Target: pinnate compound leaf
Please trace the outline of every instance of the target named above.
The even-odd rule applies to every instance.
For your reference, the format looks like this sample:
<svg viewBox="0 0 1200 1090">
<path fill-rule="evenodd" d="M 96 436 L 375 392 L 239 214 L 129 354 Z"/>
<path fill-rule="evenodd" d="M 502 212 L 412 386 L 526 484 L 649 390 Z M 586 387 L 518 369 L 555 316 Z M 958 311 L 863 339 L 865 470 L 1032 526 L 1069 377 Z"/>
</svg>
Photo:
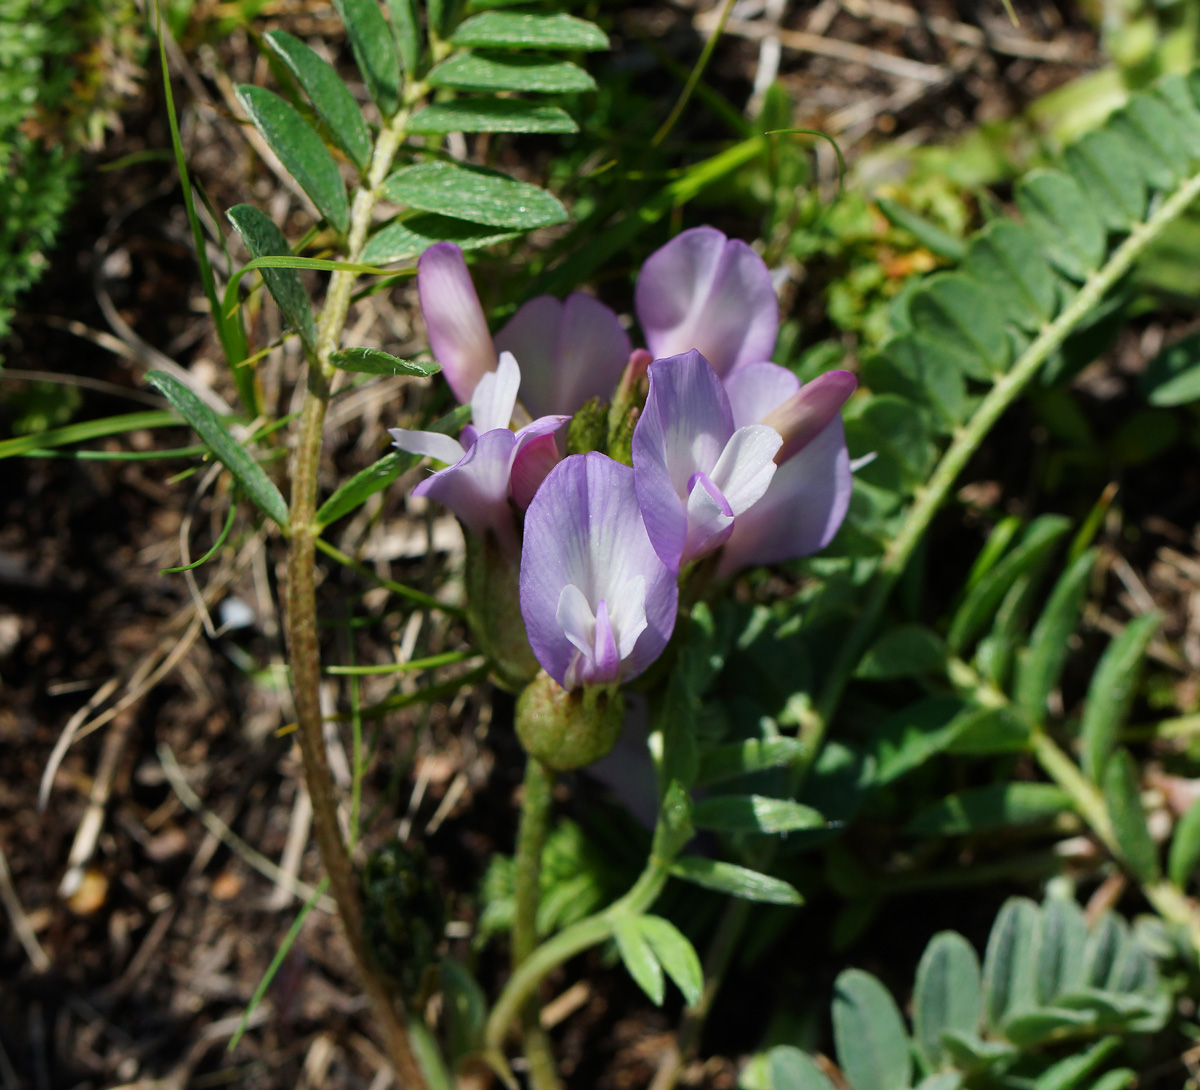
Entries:
<svg viewBox="0 0 1200 1090">
<path fill-rule="evenodd" d="M 839 1065 L 855 1090 L 908 1090 L 911 1082 L 912 1062 L 902 1016 L 889 992 L 877 978 L 862 970 L 850 969 L 841 973 L 836 980 L 833 1007 L 833 1029 Z"/>
<path fill-rule="evenodd" d="M 773 768 L 790 765 L 806 752 L 806 746 L 794 738 L 775 738 L 771 739 L 750 739 L 706 749 L 700 757 L 699 770 L 695 779 L 695 785 L 702 786 Z"/>
<path fill-rule="evenodd" d="M 665 987 L 663 970 L 639 924 L 638 918 L 631 915 L 619 915 L 614 921 L 614 935 L 621 958 L 631 976 L 656 1006 L 661 1006 L 664 999 Z"/>
<path fill-rule="evenodd" d="M 464 251 L 482 248 L 517 237 L 518 232 L 507 231 L 431 213 L 422 212 L 388 223 L 371 236 L 363 250 L 362 259 L 368 265 L 382 265 L 420 256 L 427 248 L 440 241 L 453 241 Z"/>
<path fill-rule="evenodd" d="M 1030 524 L 1019 543 L 980 579 L 969 592 L 953 617 L 946 641 L 952 651 L 960 653 L 987 622 L 1017 579 L 1043 562 L 1059 541 L 1070 529 L 1070 521 L 1062 516 L 1044 515 Z"/>
<path fill-rule="evenodd" d="M 149 371 L 145 379 L 161 393 L 196 432 L 216 457 L 230 472 L 261 511 L 282 527 L 286 527 L 288 520 L 288 508 L 282 494 L 242 444 L 237 441 L 214 412 L 192 391 L 177 379 L 161 371 Z"/>
<path fill-rule="evenodd" d="M 1047 702 L 1061 676 L 1069 649 L 1069 639 L 1077 627 L 1088 585 L 1088 581 L 1098 555 L 1095 550 L 1089 550 L 1075 560 L 1058 581 L 1041 616 L 1036 623 L 1028 646 L 1018 664 L 1016 680 L 1016 699 L 1021 708 L 1038 724 L 1044 720 L 1047 710 Z"/>
<path fill-rule="evenodd" d="M 1028 227 L 1037 235 L 1043 251 L 1055 266 L 1067 276 L 1078 281 L 1086 279 L 1102 262 L 1105 250 L 1105 233 L 1089 199 L 1070 176 L 1060 171 L 1038 169 L 1025 176 L 1016 186 L 1016 201 Z"/>
<path fill-rule="evenodd" d="M 934 936 L 924 951 L 917 970 L 913 1001 L 914 1036 L 916 1044 L 929 1068 L 941 1067 L 945 1053 L 942 1036 L 946 1031 L 955 1030 L 967 1034 L 977 1034 L 982 1013 L 983 999 L 981 970 L 976 952 L 962 935 L 951 931 L 943 931 Z"/>
<path fill-rule="evenodd" d="M 1166 348 L 1153 358 L 1139 379 L 1139 387 L 1151 404 L 1160 407 L 1171 407 L 1200 400 L 1200 332 L 1187 335 Z"/>
<path fill-rule="evenodd" d="M 1046 823 L 1071 809 L 1071 797 L 1055 785 L 1038 783 L 1014 782 L 987 785 L 952 794 L 914 817 L 905 827 L 904 832 L 910 835 L 933 836 L 968 835 L 1021 825 Z"/>
<path fill-rule="evenodd" d="M 1184 814 L 1175 828 L 1170 847 L 1168 869 L 1170 880 L 1180 888 L 1186 887 L 1200 864 L 1200 799 L 1197 799 Z"/>
<path fill-rule="evenodd" d="M 494 11 L 482 13 L 467 19 L 455 30 L 450 40 L 454 46 L 473 48 L 507 47 L 546 50 L 572 50 L 593 51 L 609 49 L 608 39 L 602 30 L 590 22 L 564 14 L 545 15 Z"/>
<path fill-rule="evenodd" d="M 695 801 L 691 820 L 697 827 L 730 833 L 780 833 L 821 827 L 826 824 L 824 817 L 814 809 L 786 799 L 771 798 L 757 795 L 721 795 Z"/>
<path fill-rule="evenodd" d="M 1038 905 L 1026 898 L 1010 898 L 1002 907 L 993 925 L 986 950 L 983 975 L 986 1023 L 994 1030 L 1000 1031 L 1008 1019 L 1033 1008 L 1035 1004 L 1035 962 L 1040 915 Z"/>
<path fill-rule="evenodd" d="M 352 372 L 390 376 L 405 375 L 420 377 L 427 377 L 440 371 L 440 366 L 431 361 L 424 363 L 400 359 L 378 349 L 363 347 L 353 347 L 333 352 L 330 357 L 331 362 L 340 369 Z"/>
<path fill-rule="evenodd" d="M 1119 731 L 1125 720 L 1135 695 L 1146 651 L 1162 620 L 1158 613 L 1150 613 L 1132 620 L 1118 636 L 1112 640 L 1102 656 L 1090 682 L 1080 728 L 1083 771 L 1093 782 L 1100 783 Z"/>
<path fill-rule="evenodd" d="M 394 483 L 401 474 L 414 467 L 420 460 L 420 456 L 393 450 L 340 486 L 317 511 L 314 521 L 322 528 L 356 509 L 371 496 Z M 454 434 L 470 420 L 470 405 L 459 406 L 449 414 L 430 425 L 429 430 L 446 434 Z"/>
<path fill-rule="evenodd" d="M 936 633 L 923 625 L 905 624 L 892 629 L 873 644 L 864 655 L 855 672 L 856 677 L 878 680 L 913 677 L 937 673 L 944 671 L 947 653 L 944 643 Z"/>
<path fill-rule="evenodd" d="M 497 227 L 528 229 L 563 222 L 567 217 L 566 210 L 556 198 L 540 188 L 491 171 L 442 162 L 429 162 L 403 168 L 392 175 L 385 183 L 385 191 L 389 199 L 414 208 Z"/>
<path fill-rule="evenodd" d="M 409 131 L 419 134 L 478 133 L 573 133 L 579 130 L 571 116 L 559 107 L 525 102 L 521 100 L 477 97 L 449 102 L 432 104 L 417 112 L 410 121 Z"/>
<path fill-rule="evenodd" d="M 237 93 L 243 108 L 268 145 L 335 230 L 344 235 L 349 226 L 349 205 L 345 188 L 337 164 L 314 129 L 290 104 L 266 89 L 250 85 L 240 85 Z"/>
<path fill-rule="evenodd" d="M 703 972 L 699 958 L 691 942 L 670 921 L 657 916 L 645 915 L 637 918 L 638 927 L 659 963 L 681 991 L 688 1006 L 693 1007 L 699 1002 L 703 989 Z"/>
<path fill-rule="evenodd" d="M 1130 754 L 1122 749 L 1113 754 L 1107 761 L 1103 775 L 1103 789 L 1118 849 L 1124 861 L 1139 881 L 1145 883 L 1156 881 L 1160 876 L 1157 848 L 1149 831 L 1145 811 L 1141 801 L 1137 766 Z"/>
<path fill-rule="evenodd" d="M 334 5 L 346 28 L 356 63 L 363 77 L 369 93 L 385 117 L 390 117 L 398 109 L 401 78 L 399 57 L 394 39 L 377 0 L 333 0 Z"/>
<path fill-rule="evenodd" d="M 427 77 L 431 86 L 480 91 L 518 91 L 548 93 L 585 92 L 595 90 L 595 81 L 583 68 L 566 61 L 548 61 L 536 56 L 517 54 L 509 55 L 499 54 L 490 56 L 474 53 L 464 53 L 451 57 L 435 67 Z"/>
<path fill-rule="evenodd" d="M 316 329 L 308 295 L 297 271 L 289 269 L 261 268 L 262 278 L 289 326 L 296 331 L 310 349 L 316 345 Z M 284 235 L 267 214 L 252 205 L 242 204 L 229 209 L 227 215 L 245 244 L 252 258 L 291 255 L 291 249 Z"/>
<path fill-rule="evenodd" d="M 361 172 L 369 165 L 372 152 L 370 132 L 354 97 L 334 69 L 304 42 L 285 31 L 273 30 L 265 35 L 266 40 L 284 62 L 300 84 L 335 142 Z"/>
<path fill-rule="evenodd" d="M 403 68 L 410 72 L 415 72 L 419 63 L 421 51 L 421 43 L 419 21 L 413 0 L 388 0 L 392 31 Z"/>
<path fill-rule="evenodd" d="M 738 865 L 696 856 L 682 856 L 671 866 L 671 873 L 676 877 L 703 887 L 753 901 L 786 905 L 798 905 L 803 903 L 803 898 L 793 886 L 782 880 Z"/>
</svg>

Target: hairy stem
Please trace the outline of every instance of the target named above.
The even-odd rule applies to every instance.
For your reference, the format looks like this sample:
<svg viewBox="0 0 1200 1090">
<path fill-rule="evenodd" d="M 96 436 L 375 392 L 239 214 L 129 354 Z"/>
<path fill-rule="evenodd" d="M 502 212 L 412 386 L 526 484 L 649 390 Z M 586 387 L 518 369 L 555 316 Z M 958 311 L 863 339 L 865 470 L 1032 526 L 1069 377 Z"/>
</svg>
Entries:
<svg viewBox="0 0 1200 1090">
<path fill-rule="evenodd" d="M 287 636 L 299 741 L 311 804 L 317 842 L 348 941 L 400 1086 L 408 1090 L 424 1090 L 426 1082 L 410 1046 L 401 1002 L 387 980 L 375 969 L 364 941 L 358 879 L 340 831 L 335 790 L 327 759 L 319 689 L 321 673 L 315 593 L 315 550 L 319 529 L 315 524 L 324 423 L 334 370 L 330 357 L 339 344 L 357 274 L 341 270 L 333 272 L 320 322 L 316 350 L 309 359 L 307 385 L 300 416 L 292 468 L 286 598 Z M 349 262 L 359 261 L 383 182 L 404 135 L 409 109 L 405 109 L 379 133 L 367 182 L 355 192 L 346 251 Z"/>
<path fill-rule="evenodd" d="M 521 815 L 516 849 L 515 908 L 512 938 L 512 964 L 515 972 L 537 948 L 537 913 L 540 901 L 541 860 L 549 830 L 554 773 L 531 754 L 527 759 Z M 540 1024 L 540 1007 L 535 989 L 519 1008 L 523 1045 L 534 1090 L 556 1090 L 560 1086 L 548 1035 Z"/>
</svg>

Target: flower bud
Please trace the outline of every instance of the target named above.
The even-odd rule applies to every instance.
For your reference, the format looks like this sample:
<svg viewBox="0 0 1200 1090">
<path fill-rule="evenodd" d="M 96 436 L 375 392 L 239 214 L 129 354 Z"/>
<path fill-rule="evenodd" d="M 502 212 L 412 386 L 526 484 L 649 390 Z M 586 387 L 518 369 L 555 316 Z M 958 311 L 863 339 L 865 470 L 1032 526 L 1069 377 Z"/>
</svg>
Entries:
<svg viewBox="0 0 1200 1090">
<path fill-rule="evenodd" d="M 624 698 L 616 687 L 587 685 L 569 692 L 543 671 L 523 691 L 518 698 L 516 710 L 516 731 L 523 746 L 529 754 L 556 771 L 568 771 L 586 766 L 607 755 L 616 743 L 623 723 Z"/>
</svg>

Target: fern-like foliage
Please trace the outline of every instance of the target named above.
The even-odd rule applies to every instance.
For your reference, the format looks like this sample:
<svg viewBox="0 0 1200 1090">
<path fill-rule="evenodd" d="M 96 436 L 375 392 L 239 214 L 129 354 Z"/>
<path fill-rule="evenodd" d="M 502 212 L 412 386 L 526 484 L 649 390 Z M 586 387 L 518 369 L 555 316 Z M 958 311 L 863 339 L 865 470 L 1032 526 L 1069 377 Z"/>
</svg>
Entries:
<svg viewBox="0 0 1200 1090">
<path fill-rule="evenodd" d="M 832 1013 L 837 1060 L 849 1090 L 948 1090 L 1020 1086 L 1035 1090 L 1114 1090 L 1131 1084 L 1135 1072 L 1111 1063 L 1122 1038 L 1157 1032 L 1166 1022 L 1173 994 L 1145 943 L 1121 918 L 1108 911 L 1089 927 L 1075 901 L 1052 898 L 1040 906 L 1025 898 L 1006 901 L 992 927 L 982 967 L 971 943 L 954 931 L 934 935 L 919 962 L 913 993 L 911 1032 L 889 990 L 873 975 L 853 968 L 837 977 Z M 785 1044 L 754 1058 L 743 1077 L 743 1090 L 833 1090 L 834 1084 L 809 1055 Z M 1064 1059 L 1062 1045 L 1069 1042 L 1072 1050 Z"/>
</svg>

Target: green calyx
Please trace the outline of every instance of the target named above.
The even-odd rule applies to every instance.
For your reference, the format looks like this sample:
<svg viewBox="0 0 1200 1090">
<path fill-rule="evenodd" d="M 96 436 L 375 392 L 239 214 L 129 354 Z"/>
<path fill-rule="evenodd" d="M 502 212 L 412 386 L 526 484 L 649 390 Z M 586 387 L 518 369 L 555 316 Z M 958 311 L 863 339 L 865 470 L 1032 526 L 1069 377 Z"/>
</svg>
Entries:
<svg viewBox="0 0 1200 1090">
<path fill-rule="evenodd" d="M 616 686 L 587 686 L 577 690 L 565 690 L 543 671 L 518 696 L 516 712 L 516 728 L 519 739 L 528 753 L 550 768 L 559 771 L 568 771 L 589 765 L 607 755 L 615 744 L 623 724 L 624 698 Z"/>
</svg>

